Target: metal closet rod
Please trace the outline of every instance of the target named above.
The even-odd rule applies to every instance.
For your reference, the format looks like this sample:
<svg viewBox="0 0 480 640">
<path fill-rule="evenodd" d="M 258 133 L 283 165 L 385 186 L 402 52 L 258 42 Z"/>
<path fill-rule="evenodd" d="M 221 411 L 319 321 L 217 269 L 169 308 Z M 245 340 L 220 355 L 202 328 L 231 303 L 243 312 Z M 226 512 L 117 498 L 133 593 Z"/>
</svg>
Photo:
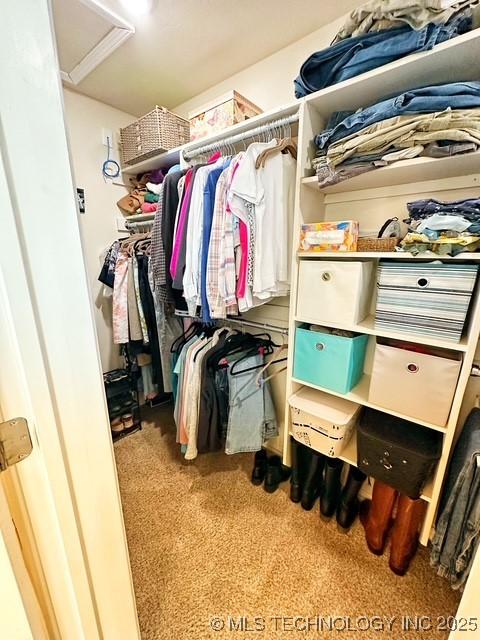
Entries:
<svg viewBox="0 0 480 640">
<path fill-rule="evenodd" d="M 218 140 L 209 144 L 184 152 L 183 156 L 186 161 L 189 161 L 198 156 L 210 152 L 227 145 L 232 145 L 245 140 L 270 131 L 275 128 L 285 126 L 298 122 L 299 118 L 299 112 L 276 120 L 271 121 L 268 123 L 226 138 Z"/>
<path fill-rule="evenodd" d="M 138 230 L 141 232 L 147 232 L 152 230 L 153 224 L 153 220 L 149 221 L 144 221 L 130 222 L 126 221 L 125 224 L 126 229 L 133 232 Z"/>
<path fill-rule="evenodd" d="M 264 329 L 284 335 L 288 335 L 289 331 L 288 328 L 282 327 L 275 325 L 270 324 L 240 319 L 227 318 L 222 321 L 226 323 L 231 323 L 243 326 L 247 326 L 259 329 Z"/>
</svg>

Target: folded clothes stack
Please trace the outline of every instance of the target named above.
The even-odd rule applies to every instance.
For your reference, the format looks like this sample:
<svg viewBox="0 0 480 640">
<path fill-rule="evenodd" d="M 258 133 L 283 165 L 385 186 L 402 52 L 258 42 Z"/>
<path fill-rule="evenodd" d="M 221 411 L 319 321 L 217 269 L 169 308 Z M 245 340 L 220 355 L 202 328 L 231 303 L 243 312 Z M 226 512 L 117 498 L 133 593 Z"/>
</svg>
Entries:
<svg viewBox="0 0 480 640">
<path fill-rule="evenodd" d="M 409 225 L 409 231 L 402 241 L 401 248 L 415 255 L 428 250 L 441 255 L 455 255 L 464 251 L 474 251 L 480 248 L 480 199 L 468 199 L 448 202 L 444 202 L 433 199 L 419 200 L 407 204 L 410 216 L 403 221 Z"/>
<path fill-rule="evenodd" d="M 318 153 L 311 163 L 317 174 L 320 186 L 327 186 L 400 160 L 409 159 L 419 156 L 442 157 L 475 151 L 480 147 L 480 82 L 457 82 L 418 88 L 387 99 L 355 112 L 335 112 L 330 118 L 326 128 L 314 138 Z"/>
<path fill-rule="evenodd" d="M 303 63 L 299 75 L 294 82 L 295 94 L 298 98 L 371 70 L 416 52 L 429 50 L 438 44 L 471 30 L 479 25 L 479 0 L 377 0 L 373 0 L 365 5 L 353 11 L 329 47 L 313 54 Z"/>
</svg>

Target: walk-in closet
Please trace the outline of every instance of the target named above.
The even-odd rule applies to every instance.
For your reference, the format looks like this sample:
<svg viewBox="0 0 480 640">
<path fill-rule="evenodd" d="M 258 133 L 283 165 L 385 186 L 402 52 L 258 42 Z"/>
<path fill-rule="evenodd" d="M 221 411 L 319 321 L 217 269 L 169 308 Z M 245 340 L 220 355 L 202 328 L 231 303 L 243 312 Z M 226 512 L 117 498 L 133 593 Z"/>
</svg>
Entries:
<svg viewBox="0 0 480 640">
<path fill-rule="evenodd" d="M 91 362 L 62 377 L 72 383 L 81 375 L 82 410 L 100 409 L 83 431 L 63 425 L 61 443 L 79 527 L 78 552 L 86 559 L 83 588 L 94 596 L 90 614 L 106 640 L 209 638 L 252 635 L 268 639 L 294 637 L 480 638 L 480 607 L 471 600 L 480 585 L 480 114 L 480 0 L 242 2 L 46 0 L 56 52 L 54 83 L 63 112 L 68 153 L 61 162 L 72 172 L 78 226 L 70 233 L 78 240 L 95 343 L 79 337 L 75 348 L 91 355 Z M 76 324 L 66 303 L 63 321 L 71 340 Z M 58 356 L 68 360 L 69 344 L 58 333 Z M 47 618 L 50 638 L 65 638 Z M 39 270 L 33 264 L 25 271 L 34 284 Z M 57 226 L 41 220 L 60 244 Z M 53 350 L 45 340 L 40 349 L 46 359 Z M 63 263 L 58 259 L 55 277 L 63 278 Z M 125 606 L 121 611 L 116 587 L 122 590 Z M 38 315 L 38 327 L 45 327 L 47 316 Z"/>
</svg>

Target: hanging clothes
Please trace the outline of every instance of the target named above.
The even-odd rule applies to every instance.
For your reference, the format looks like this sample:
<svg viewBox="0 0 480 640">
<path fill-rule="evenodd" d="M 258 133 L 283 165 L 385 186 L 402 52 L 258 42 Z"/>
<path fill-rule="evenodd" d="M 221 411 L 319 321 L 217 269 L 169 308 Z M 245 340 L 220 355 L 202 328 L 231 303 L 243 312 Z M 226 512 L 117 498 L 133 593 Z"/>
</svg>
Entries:
<svg viewBox="0 0 480 640">
<path fill-rule="evenodd" d="M 244 398 L 239 389 L 239 378 L 231 382 L 230 365 L 232 352 L 244 355 L 243 351 L 260 364 L 259 342 L 243 339 L 229 340 L 228 331 L 202 327 L 201 334 L 177 341 L 183 334 L 183 323 L 178 316 L 187 313 L 192 317 L 200 317 L 207 323 L 237 314 L 289 293 L 290 235 L 295 179 L 296 144 L 290 138 L 250 144 L 244 151 L 224 158 L 218 152 L 208 160 L 182 171 L 178 166 L 159 183 L 146 181 L 146 202 L 156 208 L 151 233 L 134 235 L 115 243 L 107 250 L 99 279 L 113 288 L 113 312 L 114 343 L 128 346 L 131 356 L 151 355 L 151 369 L 142 369 L 145 387 L 175 395 L 175 417 L 178 439 L 188 460 L 201 452 L 226 448 L 229 453 L 257 448 L 259 443 L 273 432 L 267 425 L 274 424 L 268 388 L 252 387 L 253 393 Z M 240 424 L 238 408 L 242 403 L 256 414 L 245 442 L 237 431 Z M 235 390 L 237 404 L 231 405 L 230 386 Z M 229 358 L 227 365 L 219 363 L 227 353 Z M 253 374 L 244 379 L 254 385 Z"/>
<path fill-rule="evenodd" d="M 122 344 L 127 343 L 129 339 L 128 324 L 128 256 L 124 251 L 120 250 L 117 257 L 115 269 L 115 275 L 113 293 L 113 336 L 115 344 Z"/>
<path fill-rule="evenodd" d="M 224 328 L 214 330 L 206 325 L 196 324 L 173 347 L 173 356 L 175 360 L 175 373 L 178 378 L 174 415 L 177 428 L 177 441 L 181 446 L 186 459 L 193 459 L 200 453 L 223 450 L 228 454 L 259 450 L 264 442 L 278 434 L 278 428 L 268 380 L 263 377 L 264 360 L 265 354 L 273 352 L 273 344 L 268 337 L 246 335 Z"/>
</svg>

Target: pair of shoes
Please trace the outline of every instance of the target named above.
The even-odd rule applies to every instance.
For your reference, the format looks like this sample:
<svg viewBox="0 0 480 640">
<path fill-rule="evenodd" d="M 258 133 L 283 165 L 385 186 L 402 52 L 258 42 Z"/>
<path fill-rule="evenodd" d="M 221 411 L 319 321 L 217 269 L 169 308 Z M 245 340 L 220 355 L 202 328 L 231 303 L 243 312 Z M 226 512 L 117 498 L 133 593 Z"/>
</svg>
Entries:
<svg viewBox="0 0 480 640">
<path fill-rule="evenodd" d="M 110 422 L 110 424 L 112 433 L 119 433 L 123 431 L 125 427 L 125 426 L 121 418 L 122 417 L 118 417 L 114 419 Z"/>
<path fill-rule="evenodd" d="M 367 476 L 354 466 L 350 466 L 346 482 L 342 489 L 341 480 L 341 476 L 343 468 L 343 462 L 337 458 L 330 458 L 326 461 L 324 480 L 321 491 L 320 500 L 320 512 L 323 517 L 330 518 L 336 513 L 337 524 L 343 529 L 349 529 L 355 520 L 359 512 L 360 504 L 358 498 L 358 494 Z"/>
<path fill-rule="evenodd" d="M 419 530 L 425 511 L 425 502 L 420 499 L 414 499 L 402 494 L 393 488 L 379 481 L 375 481 L 371 501 L 366 501 L 362 504 L 361 521 L 364 527 L 367 545 L 370 551 L 377 555 L 382 555 L 386 547 L 388 532 L 392 530 L 389 565 L 391 570 L 398 575 L 405 575 L 418 547 Z M 395 504 L 397 504 L 396 518 L 392 518 Z"/>
<path fill-rule="evenodd" d="M 281 457 L 274 455 L 268 458 L 266 450 L 262 449 L 255 453 L 254 464 L 252 472 L 251 480 L 254 485 L 260 486 L 263 482 L 264 490 L 269 493 L 275 492 L 278 488 L 280 483 L 286 481 L 290 476 L 290 469 L 282 464 Z"/>
</svg>

